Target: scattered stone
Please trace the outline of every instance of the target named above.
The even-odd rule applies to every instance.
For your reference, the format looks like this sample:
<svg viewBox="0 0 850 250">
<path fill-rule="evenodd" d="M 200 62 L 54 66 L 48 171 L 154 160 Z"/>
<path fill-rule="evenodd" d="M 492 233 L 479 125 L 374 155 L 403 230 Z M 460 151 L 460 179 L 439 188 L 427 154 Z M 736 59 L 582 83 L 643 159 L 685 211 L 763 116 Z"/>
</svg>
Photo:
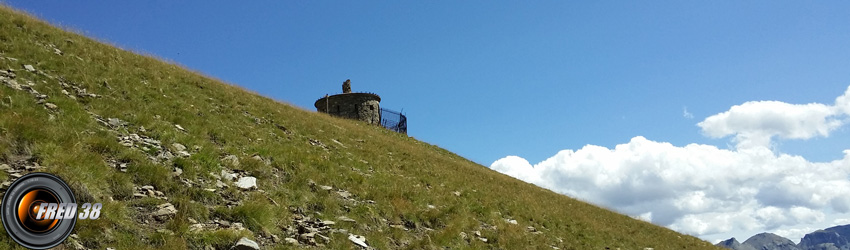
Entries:
<svg viewBox="0 0 850 250">
<path fill-rule="evenodd" d="M 223 180 L 230 181 L 231 181 L 235 180 L 237 176 L 235 174 L 223 169 L 221 172 L 220 176 Z"/>
<path fill-rule="evenodd" d="M 252 158 L 253 159 L 263 163 L 265 166 L 269 166 L 271 165 L 271 161 L 262 157 L 263 156 L 257 155 L 253 155 Z"/>
<path fill-rule="evenodd" d="M 42 167 L 36 162 L 34 162 L 33 165 L 25 165 L 23 170 L 30 171 L 36 170 Z"/>
<path fill-rule="evenodd" d="M 301 239 L 301 241 L 305 241 L 307 242 L 314 241 L 315 235 L 316 237 L 317 232 L 308 232 L 306 233 L 300 234 L 299 239 Z M 315 242 L 313 242 L 313 245 L 315 245 Z"/>
<path fill-rule="evenodd" d="M 82 245 L 79 241 L 79 236 L 76 234 L 72 234 L 66 239 L 65 246 L 67 247 L 74 250 L 83 250 L 87 249 L 86 247 Z"/>
<path fill-rule="evenodd" d="M 231 225 L 232 224 L 228 221 L 224 220 L 216 220 L 215 222 L 224 227 L 230 227 Z"/>
<path fill-rule="evenodd" d="M 249 190 L 258 188 L 257 187 L 256 179 L 255 177 L 245 176 L 247 177 L 242 177 L 237 181 L 236 186 L 244 190 Z"/>
<path fill-rule="evenodd" d="M 49 109 L 51 110 L 55 110 L 58 109 L 58 106 L 52 103 L 45 103 L 44 106 Z"/>
<path fill-rule="evenodd" d="M 245 237 L 242 237 L 232 248 L 232 249 L 237 250 L 259 250 L 260 248 L 257 242 L 256 242 Z"/>
<path fill-rule="evenodd" d="M 461 192 L 459 191 L 456 191 L 452 192 L 452 194 L 459 197 L 460 195 L 461 197 Z"/>
<path fill-rule="evenodd" d="M 28 65 L 23 65 L 24 69 L 31 72 L 35 72 L 36 71 L 34 67 L 32 65 L 26 64 Z"/>
<path fill-rule="evenodd" d="M 10 69 L 6 70 L 0 70 L 0 77 L 13 79 L 16 78 L 16 74 L 15 74 L 13 69 Z"/>
<path fill-rule="evenodd" d="M 186 132 L 186 131 L 181 125 L 177 124 L 175 124 L 175 128 L 176 128 L 181 131 Z"/>
<path fill-rule="evenodd" d="M 172 159 L 174 156 L 170 151 L 166 150 L 162 150 L 157 156 L 156 158 L 159 159 L 167 161 Z"/>
<path fill-rule="evenodd" d="M 116 118 L 108 118 L 107 120 L 109 125 L 113 127 L 121 127 L 126 125 L 128 123 Z"/>
<path fill-rule="evenodd" d="M 90 98 L 96 98 L 101 96 L 93 93 L 88 93 L 87 89 L 79 87 L 78 84 L 69 81 L 61 77 L 59 79 L 59 83 L 62 88 L 62 93 L 66 95 L 72 99 L 77 100 L 76 96 L 77 97 L 86 98 L 92 97 Z M 77 95 L 72 95 L 68 89 L 71 89 Z M 39 73 L 44 74 L 43 71 Z"/>
<path fill-rule="evenodd" d="M 197 223 L 189 226 L 189 231 L 192 232 L 196 232 L 201 231 L 205 228 L 204 224 L 201 224 Z"/>
<path fill-rule="evenodd" d="M 428 209 L 435 209 L 437 208 L 433 205 L 429 204 L 427 206 Z"/>
<path fill-rule="evenodd" d="M 318 187 L 322 190 L 327 191 L 334 189 L 332 188 L 334 187 L 323 185 L 319 185 Z"/>
<path fill-rule="evenodd" d="M 227 164 L 232 167 L 238 167 L 240 163 L 238 157 L 234 155 L 227 155 L 221 160 L 226 164 Z"/>
<path fill-rule="evenodd" d="M 165 196 L 163 192 L 155 190 L 154 186 L 146 185 L 141 187 L 136 187 L 136 191 L 133 196 L 137 198 L 151 197 L 154 198 L 164 200 L 168 200 L 168 197 Z"/>
<path fill-rule="evenodd" d="M 512 224 L 516 225 L 519 223 L 516 220 L 512 219 L 505 219 L 506 222 Z"/>
<path fill-rule="evenodd" d="M 314 146 L 318 146 L 324 148 L 324 149 L 328 149 L 328 147 L 320 141 L 315 139 L 309 139 L 309 143 Z"/>
<path fill-rule="evenodd" d="M 344 199 L 348 199 L 353 195 L 349 192 L 344 190 L 339 190 L 341 191 L 337 191 L 337 194 L 343 198 Z"/>
<path fill-rule="evenodd" d="M 178 150 L 177 155 L 181 157 L 186 158 L 191 156 L 191 154 L 186 151 L 179 151 Z"/>
<path fill-rule="evenodd" d="M 170 203 L 165 203 L 157 206 L 157 211 L 153 213 L 153 215 L 156 219 L 161 221 L 169 218 L 175 215 L 179 211 Z"/>
<path fill-rule="evenodd" d="M 173 235 L 175 234 L 172 230 L 166 229 L 157 229 L 156 232 L 168 235 Z"/>
<path fill-rule="evenodd" d="M 149 154 L 149 159 L 156 162 L 160 160 L 169 160 L 174 157 L 167 148 L 163 148 L 160 141 L 151 138 L 146 136 L 133 133 L 123 136 L 118 136 L 119 143 L 124 146 L 129 147 L 134 147 L 142 150 Z M 94 117 L 98 120 L 100 118 Z"/>
<path fill-rule="evenodd" d="M 345 216 L 338 216 L 337 219 L 341 221 L 346 222 L 356 223 L 356 221 L 355 220 Z"/>
<path fill-rule="evenodd" d="M 275 123 L 274 125 L 279 129 L 283 131 L 283 132 L 287 134 L 291 134 L 293 132 L 291 132 L 284 126 L 280 124 Z"/>
<path fill-rule="evenodd" d="M 192 220 L 188 221 L 193 224 L 188 227 L 191 232 L 196 232 L 204 230 L 215 230 L 227 228 L 234 230 L 240 231 L 245 229 L 242 223 L 232 223 L 228 221 L 224 220 L 215 219 L 206 223 L 196 223 L 197 221 Z"/>
<path fill-rule="evenodd" d="M 323 220 L 316 218 L 312 218 L 308 215 L 304 215 L 302 209 L 295 207 L 290 207 L 290 210 L 294 213 L 292 218 L 293 224 L 284 228 L 288 238 L 297 239 L 295 240 L 301 244 L 313 246 L 322 246 L 322 243 L 328 243 L 331 239 L 325 235 L 332 233 L 339 233 L 341 230 L 332 229 L 336 222 L 328 220 Z"/>
<path fill-rule="evenodd" d="M 1 80 L 8 86 L 13 89 L 18 90 L 22 90 L 21 86 L 13 79 L 6 78 L 2 78 Z"/>
<path fill-rule="evenodd" d="M 466 240 L 468 239 L 468 235 L 464 232 L 460 232 L 459 235 L 461 239 Z"/>
<path fill-rule="evenodd" d="M 369 249 L 369 247 L 366 243 L 366 238 L 363 236 L 356 235 L 352 234 L 349 234 L 348 239 L 353 243 L 356 245 L 366 249 Z"/>
<path fill-rule="evenodd" d="M 180 177 L 178 176 L 182 175 L 183 171 L 181 168 L 175 168 L 173 172 L 172 171 L 172 176 L 176 177 Z"/>
<path fill-rule="evenodd" d="M 285 241 L 287 244 L 294 245 L 299 245 L 299 243 L 296 239 L 288 237 L 284 239 L 284 243 Z"/>
<path fill-rule="evenodd" d="M 486 243 L 488 242 L 488 239 L 482 236 L 481 232 L 479 231 L 473 231 L 473 235 L 479 240 Z"/>
<path fill-rule="evenodd" d="M 185 151 L 187 148 L 183 145 L 179 143 L 173 143 L 172 146 L 176 151 Z"/>
</svg>

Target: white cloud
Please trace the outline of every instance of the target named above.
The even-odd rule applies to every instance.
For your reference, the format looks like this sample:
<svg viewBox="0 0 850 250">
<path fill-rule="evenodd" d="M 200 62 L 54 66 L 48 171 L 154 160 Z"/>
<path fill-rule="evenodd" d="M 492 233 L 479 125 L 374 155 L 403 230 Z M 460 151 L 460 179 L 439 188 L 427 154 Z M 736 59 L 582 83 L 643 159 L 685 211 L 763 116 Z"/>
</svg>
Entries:
<svg viewBox="0 0 850 250">
<path fill-rule="evenodd" d="M 687 110 L 687 107 L 683 107 L 683 117 L 689 119 L 693 119 L 694 117 L 694 115 Z"/>
<path fill-rule="evenodd" d="M 836 225 L 843 225 L 850 224 L 850 218 L 838 218 L 840 219 L 836 219 L 832 222 Z"/>
<path fill-rule="evenodd" d="M 642 220 L 647 222 L 651 222 L 652 220 L 652 212 L 648 212 L 632 217 L 639 220 Z"/>
<path fill-rule="evenodd" d="M 711 116 L 697 124 L 707 136 L 718 138 L 734 135 L 738 148 L 763 147 L 768 147 L 773 137 L 779 137 L 785 139 L 807 139 L 817 136 L 827 137 L 829 133 L 846 123 L 841 119 L 850 113 L 850 87 L 844 94 L 837 98 L 834 105 L 829 105 L 817 103 L 801 104 L 792 104 L 776 101 L 753 101 L 731 107 L 728 111 Z"/>
<path fill-rule="evenodd" d="M 841 96 L 836 99 L 835 107 L 838 111 L 839 112 L 846 114 L 850 114 L 850 87 L 849 87 L 842 96 Z"/>
<path fill-rule="evenodd" d="M 813 104 L 797 105 L 778 102 L 750 102 L 733 107 L 728 111 L 710 117 L 699 123 L 706 135 L 714 137 L 733 136 L 739 144 L 736 149 L 721 149 L 711 145 L 691 144 L 679 147 L 665 142 L 658 142 L 639 136 L 612 148 L 589 145 L 577 150 L 564 150 L 534 166 L 519 156 L 509 156 L 498 160 L 491 164 L 492 169 L 531 183 L 590 202 L 614 209 L 626 214 L 693 235 L 709 235 L 739 230 L 780 230 L 787 234 L 800 234 L 786 230 L 790 226 L 821 222 L 829 214 L 850 212 L 850 159 L 850 150 L 845 150 L 842 159 L 826 162 L 811 162 L 800 156 L 775 153 L 768 146 L 771 138 L 806 139 L 816 136 L 825 136 L 845 122 L 840 120 L 850 109 L 850 89 L 836 100 L 835 105 Z"/>
</svg>

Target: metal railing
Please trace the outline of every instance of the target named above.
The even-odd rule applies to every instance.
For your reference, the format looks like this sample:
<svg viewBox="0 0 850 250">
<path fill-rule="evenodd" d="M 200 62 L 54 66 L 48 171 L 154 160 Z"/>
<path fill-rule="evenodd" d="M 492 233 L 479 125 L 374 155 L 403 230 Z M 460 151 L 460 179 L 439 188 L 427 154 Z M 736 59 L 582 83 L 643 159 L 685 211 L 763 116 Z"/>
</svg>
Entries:
<svg viewBox="0 0 850 250">
<path fill-rule="evenodd" d="M 381 126 L 393 131 L 400 133 L 407 134 L 407 120 L 406 116 L 398 112 L 382 108 L 381 109 Z"/>
</svg>

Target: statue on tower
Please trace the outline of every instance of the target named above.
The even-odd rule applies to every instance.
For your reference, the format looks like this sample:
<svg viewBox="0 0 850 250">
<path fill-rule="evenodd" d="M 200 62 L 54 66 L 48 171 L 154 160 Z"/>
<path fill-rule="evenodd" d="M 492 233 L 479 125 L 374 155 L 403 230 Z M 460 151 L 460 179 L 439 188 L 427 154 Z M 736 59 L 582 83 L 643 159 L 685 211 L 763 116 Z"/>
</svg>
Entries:
<svg viewBox="0 0 850 250">
<path fill-rule="evenodd" d="M 351 88 L 350 79 L 348 79 L 342 84 L 343 93 L 351 93 Z"/>
</svg>

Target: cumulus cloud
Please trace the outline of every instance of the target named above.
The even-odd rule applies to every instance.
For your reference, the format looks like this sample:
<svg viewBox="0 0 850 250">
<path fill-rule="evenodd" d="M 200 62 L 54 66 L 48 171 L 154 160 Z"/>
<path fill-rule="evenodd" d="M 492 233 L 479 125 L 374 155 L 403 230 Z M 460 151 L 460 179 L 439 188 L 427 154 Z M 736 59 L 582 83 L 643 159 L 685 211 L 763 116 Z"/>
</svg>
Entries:
<svg viewBox="0 0 850 250">
<path fill-rule="evenodd" d="M 801 104 L 792 104 L 776 101 L 753 101 L 731 107 L 728 111 L 711 116 L 697 124 L 707 136 L 718 138 L 735 135 L 734 139 L 739 148 L 745 148 L 762 146 L 767 148 L 773 137 L 779 137 L 785 139 L 807 139 L 817 136 L 827 137 L 830 132 L 843 125 L 846 115 L 850 114 L 850 87 L 844 94 L 837 98 L 834 105 L 829 105 L 817 103 Z"/>
<path fill-rule="evenodd" d="M 850 224 L 850 218 L 838 218 L 840 219 L 835 219 L 833 222 L 833 224 L 838 225 L 843 225 Z"/>
<path fill-rule="evenodd" d="M 848 88 L 843 95 L 836 99 L 835 108 L 839 111 L 837 112 L 841 112 L 845 114 L 850 114 L 850 88 Z"/>
<path fill-rule="evenodd" d="M 813 103 L 801 105 L 772 101 L 750 102 L 735 106 L 728 111 L 707 118 L 699 124 L 705 134 L 712 137 L 732 136 L 739 146 L 734 149 L 722 149 L 711 145 L 693 144 L 678 146 L 637 136 L 626 143 L 610 148 L 592 145 L 587 145 L 577 150 L 563 150 L 548 159 L 533 165 L 521 157 L 511 155 L 491 163 L 492 169 L 551 190 L 593 203 L 685 233 L 701 236 L 727 232 L 734 230 L 776 230 L 783 226 L 822 222 L 828 213 L 850 213 L 850 161 L 850 150 L 845 150 L 843 158 L 828 162 L 811 162 L 802 157 L 774 152 L 768 145 L 773 138 L 794 139 L 807 139 L 816 136 L 826 136 L 844 123 L 850 107 L 850 87 L 846 92 L 831 105 Z"/>
</svg>

